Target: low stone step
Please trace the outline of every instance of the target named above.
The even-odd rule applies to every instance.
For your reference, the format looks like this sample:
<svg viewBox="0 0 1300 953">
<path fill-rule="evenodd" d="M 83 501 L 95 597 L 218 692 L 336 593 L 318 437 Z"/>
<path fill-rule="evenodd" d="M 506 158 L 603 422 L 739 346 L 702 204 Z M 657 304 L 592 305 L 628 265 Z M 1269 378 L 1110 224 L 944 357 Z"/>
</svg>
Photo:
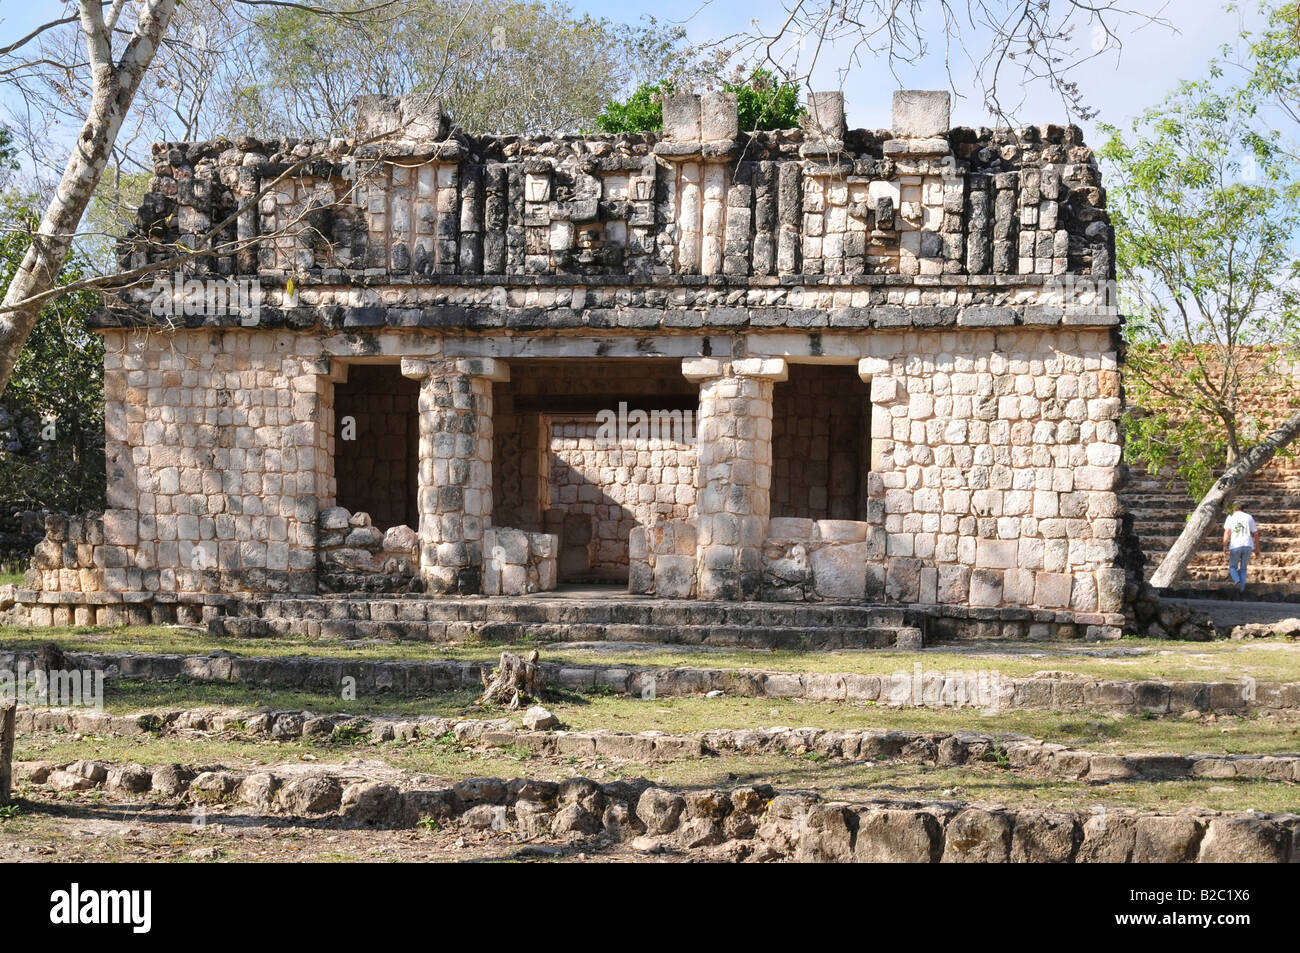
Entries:
<svg viewBox="0 0 1300 953">
<path fill-rule="evenodd" d="M 1248 714 L 1252 712 L 1289 718 L 1300 716 L 1300 683 L 1227 681 L 1105 680 L 1048 671 L 1025 676 L 1003 676 L 995 669 L 927 671 L 916 665 L 910 673 L 890 663 L 891 672 L 795 672 L 740 668 L 642 666 L 634 663 L 586 664 L 541 659 L 544 685 L 574 691 L 607 690 L 636 697 L 700 696 L 715 690 L 729 696 L 869 703 L 893 707 L 978 708 L 991 711 L 1038 710 L 1164 715 L 1180 715 L 1187 712 Z M 428 660 L 383 660 L 330 657 L 259 657 L 228 654 L 196 655 L 80 651 L 64 653 L 69 669 L 104 671 L 108 685 L 120 679 L 147 680 L 185 678 L 200 682 L 228 683 L 330 693 L 337 692 L 345 677 L 354 679 L 357 693 L 382 692 L 417 696 L 482 688 L 482 674 L 493 667 L 492 661 Z M 0 670 L 17 671 L 19 664 L 34 669 L 36 650 L 0 650 Z"/>
<path fill-rule="evenodd" d="M 889 648 L 910 650 L 923 648 L 924 638 L 920 627 L 896 625 L 850 626 L 716 625 L 665 625 L 650 623 L 577 623 L 393 621 L 342 619 L 311 620 L 301 619 L 220 617 L 209 622 L 209 633 L 221 638 L 257 638 L 276 637 L 447 642 L 476 641 L 517 642 L 629 642 L 765 649 L 810 650 Z"/>
<path fill-rule="evenodd" d="M 688 600 L 600 599 L 588 600 L 534 597 L 525 599 L 339 598 L 284 598 L 245 603 L 233 615 L 273 619 L 324 621 L 341 620 L 388 622 L 556 624 L 618 624 L 783 626 L 802 627 L 862 627 L 915 625 L 919 616 L 903 608 L 830 603 L 817 604 L 729 603 Z"/>
</svg>

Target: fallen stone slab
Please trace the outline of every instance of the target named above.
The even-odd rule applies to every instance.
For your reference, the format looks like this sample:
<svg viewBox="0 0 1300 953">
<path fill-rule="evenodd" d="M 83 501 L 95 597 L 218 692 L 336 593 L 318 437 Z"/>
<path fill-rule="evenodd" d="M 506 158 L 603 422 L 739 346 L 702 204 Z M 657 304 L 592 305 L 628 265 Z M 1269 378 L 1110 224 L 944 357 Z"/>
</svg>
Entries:
<svg viewBox="0 0 1300 953">
<path fill-rule="evenodd" d="M 1260 623 L 1248 623 L 1234 626 L 1230 632 L 1230 638 L 1234 640 L 1277 638 L 1300 639 L 1300 617 Z"/>
</svg>

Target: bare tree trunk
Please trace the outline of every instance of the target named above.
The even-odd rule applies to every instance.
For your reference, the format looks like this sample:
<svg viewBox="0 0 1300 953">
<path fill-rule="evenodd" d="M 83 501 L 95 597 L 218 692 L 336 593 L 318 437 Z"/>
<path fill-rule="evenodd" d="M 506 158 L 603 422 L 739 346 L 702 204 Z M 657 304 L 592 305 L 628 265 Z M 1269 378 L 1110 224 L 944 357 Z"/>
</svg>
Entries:
<svg viewBox="0 0 1300 953">
<path fill-rule="evenodd" d="M 98 0 L 81 0 L 81 21 L 92 73 L 92 99 L 83 128 L 71 153 L 60 182 L 25 255 L 7 288 L 0 317 L 0 395 L 4 392 L 21 349 L 47 300 L 40 297 L 55 288 L 74 236 L 110 156 L 118 134 L 140 84 L 154 58 L 175 6 L 175 0 L 144 0 L 134 32 L 116 65 L 112 60 L 112 34 L 120 4 L 115 6 L 107 23 Z"/>
<path fill-rule="evenodd" d="M 12 758 L 15 730 L 15 718 L 16 706 L 12 705 L 0 707 L 0 806 L 7 804 L 10 799 L 12 787 Z"/>
<path fill-rule="evenodd" d="M 1247 480 L 1270 461 L 1277 452 L 1300 436 L 1300 412 L 1297 412 L 1264 439 L 1233 462 L 1202 499 L 1190 516 L 1184 529 L 1152 577 L 1151 584 L 1153 588 L 1167 588 L 1177 581 L 1196 554 L 1201 540 L 1209 529 L 1218 522 L 1224 507 Z"/>
<path fill-rule="evenodd" d="M 527 658 L 511 653 L 503 652 L 494 675 L 490 680 L 484 673 L 482 679 L 485 689 L 478 701 L 480 705 L 490 704 L 503 705 L 513 710 L 518 708 L 522 698 L 538 698 L 541 688 L 541 671 L 538 664 L 539 654 L 535 649 Z"/>
</svg>

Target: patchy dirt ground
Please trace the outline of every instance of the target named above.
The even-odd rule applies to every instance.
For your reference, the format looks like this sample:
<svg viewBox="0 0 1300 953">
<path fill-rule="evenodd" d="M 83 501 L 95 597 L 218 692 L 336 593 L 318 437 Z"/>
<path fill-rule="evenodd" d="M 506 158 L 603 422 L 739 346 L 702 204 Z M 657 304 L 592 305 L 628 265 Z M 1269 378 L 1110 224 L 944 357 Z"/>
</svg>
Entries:
<svg viewBox="0 0 1300 953">
<path fill-rule="evenodd" d="M 336 862 L 471 862 L 696 861 L 725 859 L 709 852 L 665 849 L 651 854 L 603 837 L 566 840 L 548 838 L 525 841 L 508 832 L 427 829 L 399 830 L 346 828 L 335 821 L 265 817 L 224 805 L 215 805 L 198 814 L 188 808 L 142 802 L 133 804 L 63 800 L 33 795 L 18 801 L 18 814 L 0 823 L 0 862 Z"/>
</svg>

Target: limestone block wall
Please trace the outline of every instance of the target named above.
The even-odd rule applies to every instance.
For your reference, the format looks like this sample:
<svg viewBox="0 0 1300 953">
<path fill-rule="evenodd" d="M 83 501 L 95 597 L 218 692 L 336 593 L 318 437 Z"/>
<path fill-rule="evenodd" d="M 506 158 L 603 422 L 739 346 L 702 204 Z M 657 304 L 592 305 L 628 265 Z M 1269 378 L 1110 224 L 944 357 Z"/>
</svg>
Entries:
<svg viewBox="0 0 1300 953">
<path fill-rule="evenodd" d="M 1116 352 L 1108 332 L 1092 330 L 1045 332 L 1020 329 L 971 331 L 961 335 L 907 332 L 895 338 L 874 337 L 870 346 L 883 356 L 862 359 L 860 369 L 871 381 L 874 520 L 884 527 L 884 593 L 892 601 L 978 606 L 1032 606 L 1088 613 L 1114 613 L 1120 611 L 1125 574 L 1114 566 L 1118 554 L 1121 392 Z"/>
<path fill-rule="evenodd" d="M 519 595 L 555 589 L 557 582 L 558 537 L 552 534 L 534 533 L 508 528 L 498 528 L 485 530 L 483 542 L 483 595 Z"/>
<path fill-rule="evenodd" d="M 104 512 L 103 586 L 114 592 L 305 591 L 313 590 L 318 502 L 333 500 L 330 385 L 319 342 L 291 335 L 229 330 L 156 336 L 143 332 L 105 332 L 105 410 L 109 508 Z"/>
<path fill-rule="evenodd" d="M 870 406 L 868 389 L 854 366 L 790 365 L 788 380 L 775 385 L 773 401 L 773 476 L 771 510 L 773 517 L 850 520 L 861 519 L 866 507 L 866 476 L 870 467 Z"/>
</svg>

